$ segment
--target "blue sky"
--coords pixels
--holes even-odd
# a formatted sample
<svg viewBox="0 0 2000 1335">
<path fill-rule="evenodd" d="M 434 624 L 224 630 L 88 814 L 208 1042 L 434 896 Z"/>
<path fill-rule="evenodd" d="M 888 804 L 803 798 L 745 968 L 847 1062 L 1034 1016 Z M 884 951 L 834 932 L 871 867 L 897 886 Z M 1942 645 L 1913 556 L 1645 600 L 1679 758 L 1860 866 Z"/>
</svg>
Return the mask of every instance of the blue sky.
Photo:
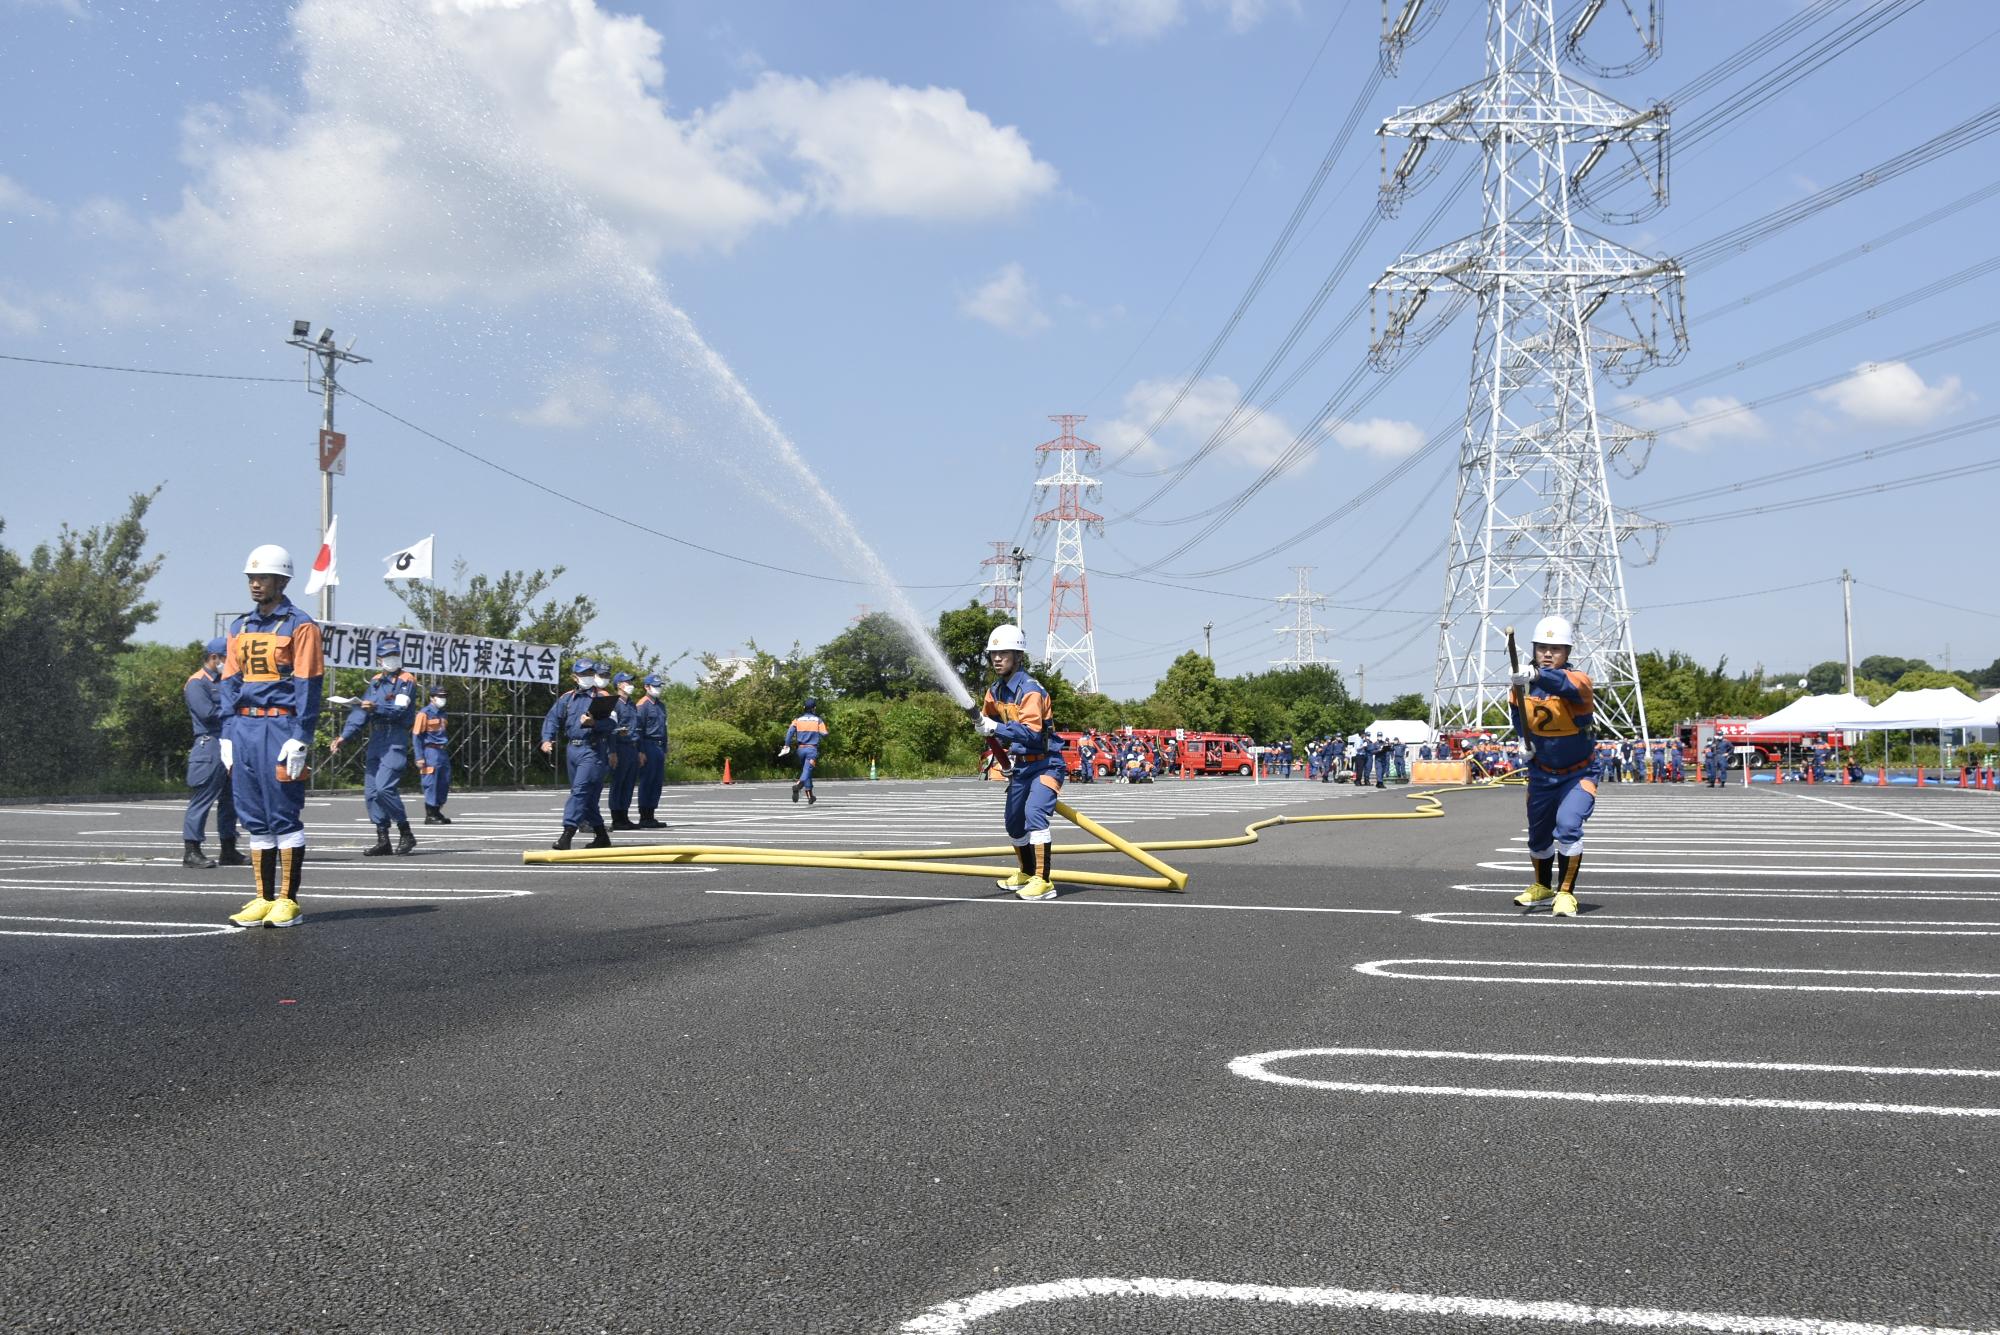
<svg viewBox="0 0 2000 1335">
<path fill-rule="evenodd" d="M 1036 445 L 1065 411 L 1112 454 L 1131 444 L 1225 323 L 1375 65 L 1379 5 L 1241 0 L 1053 0 L 995 5 L 610 3 L 606 0 L 325 0 L 243 7 L 0 0 L 0 113 L 21 130 L 0 151 L 0 354 L 184 370 L 292 377 L 289 321 L 309 317 L 375 360 L 345 378 L 358 394 L 506 468 L 674 537 L 774 564 L 857 578 L 827 512 L 648 296 L 654 281 L 738 374 L 902 581 L 923 612 L 973 595 L 988 541 L 1027 536 Z M 1607 407 L 1646 427 L 1710 418 L 1661 435 L 1641 476 L 1613 481 L 1618 503 L 1686 522 L 1628 574 L 1638 645 L 1789 669 L 1840 655 L 1839 585 L 1712 601 L 1855 572 L 1856 648 L 1982 667 L 1998 656 L 1988 475 L 1879 492 L 1876 485 L 1995 458 L 1990 430 L 1714 498 L 1672 498 L 1923 436 L 1994 412 L 1992 344 L 1976 338 L 1900 363 L 1899 355 L 1988 322 L 1997 277 L 1985 271 L 1789 354 L 1741 363 L 1989 259 L 1995 207 L 1988 200 L 1732 311 L 1743 298 L 2000 178 L 2000 147 L 1986 139 L 1688 277 L 1691 352 L 1682 364 L 1600 392 Z M 1337 607 L 1326 652 L 1367 673 L 1370 698 L 1428 686 L 1452 461 L 1434 455 L 1323 533 L 1289 542 L 1463 412 L 1472 330 L 1464 316 L 1433 339 L 1351 422 L 1211 538 L 1140 583 L 1111 574 L 1149 568 L 1198 526 L 1117 520 L 1088 544 L 1101 676 L 1112 694 L 1137 695 L 1213 620 L 1218 669 L 1248 671 L 1286 652 L 1275 631 L 1298 564 Z M 298 384 L 171 379 L 1 362 L 0 515 L 16 548 L 116 513 L 128 492 L 158 484 L 159 638 L 194 638 L 240 601 L 242 552 L 274 540 L 309 560 L 317 529 L 316 401 Z M 343 620 L 394 617 L 377 558 L 434 530 L 441 556 L 482 569 L 559 564 L 602 605 L 599 633 L 674 653 L 823 642 L 880 593 L 727 563 L 559 501 L 344 400 L 351 464 L 339 484 Z M 1638 225 L 1585 224 L 1638 249 L 1675 255 L 1904 150 L 1986 107 L 2000 17 L 1979 5 L 1926 3 L 1676 159 L 1671 208 Z M 1484 5 L 1453 0 L 1373 99 L 1289 253 L 1168 426 L 1125 469 L 1184 460 L 1238 400 L 1374 208 L 1380 116 L 1478 78 Z M 1365 318 L 1285 395 L 1140 518 L 1178 521 L 1236 495 L 1289 442 L 1367 352 Z M 1681 0 L 1657 65 L 1596 87 L 1634 106 L 1677 90 L 1804 5 Z M 1374 233 L 1300 346 L 1312 347 L 1404 247 L 1468 158 Z M 1839 14 L 1675 111 L 1683 127 L 1839 21 Z M 1100 511 L 1117 517 L 1160 481 L 1107 469 Z M 1849 489 L 1855 497 L 1716 522 L 1715 513 Z M 1430 245 L 1478 226 L 1476 192 L 1452 203 Z M 1039 646 L 1048 567 L 1030 565 L 1028 626 Z M 1275 546 L 1245 569 L 1197 577 Z"/>
</svg>

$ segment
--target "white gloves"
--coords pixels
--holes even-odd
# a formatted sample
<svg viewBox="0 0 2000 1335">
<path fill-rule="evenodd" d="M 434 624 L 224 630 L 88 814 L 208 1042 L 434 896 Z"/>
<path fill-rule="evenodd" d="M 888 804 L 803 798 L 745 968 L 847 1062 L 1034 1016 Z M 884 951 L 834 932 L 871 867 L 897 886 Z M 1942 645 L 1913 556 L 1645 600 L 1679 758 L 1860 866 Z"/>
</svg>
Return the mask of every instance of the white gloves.
<svg viewBox="0 0 2000 1335">
<path fill-rule="evenodd" d="M 1001 721 L 989 716 L 981 715 L 978 720 L 978 727 L 981 734 L 987 737 L 992 737 L 997 731 Z"/>
<path fill-rule="evenodd" d="M 294 739 L 284 743 L 278 753 L 278 765 L 284 771 L 287 781 L 296 782 L 302 778 L 306 769 L 307 757 L 307 746 L 301 741 Z"/>
<path fill-rule="evenodd" d="M 789 745 L 781 747 L 777 757 L 782 758 L 790 754 L 791 747 Z"/>
<path fill-rule="evenodd" d="M 1521 673 L 1515 673 L 1510 678 L 1510 683 L 1513 688 L 1518 689 L 1524 689 L 1529 684 L 1530 678 L 1527 674 Z"/>
<path fill-rule="evenodd" d="M 219 751 L 221 762 L 226 770 L 233 769 L 233 744 L 231 740 L 225 737 L 219 740 Z"/>
</svg>

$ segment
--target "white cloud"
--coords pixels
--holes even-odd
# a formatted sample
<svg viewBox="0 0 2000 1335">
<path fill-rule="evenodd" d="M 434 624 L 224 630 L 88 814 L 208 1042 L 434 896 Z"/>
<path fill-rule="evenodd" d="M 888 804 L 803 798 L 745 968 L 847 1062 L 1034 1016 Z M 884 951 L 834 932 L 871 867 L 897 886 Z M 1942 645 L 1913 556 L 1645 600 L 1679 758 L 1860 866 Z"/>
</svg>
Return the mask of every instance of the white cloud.
<svg viewBox="0 0 2000 1335">
<path fill-rule="evenodd" d="M 1014 209 L 1055 186 L 1056 175 L 1015 128 L 996 126 L 953 89 L 899 87 L 877 79 L 845 78 L 826 85 L 769 75 L 704 112 L 677 117 L 668 107 L 661 35 L 640 18 L 609 14 L 593 0 L 436 0 L 421 7 L 390 0 L 302 0 L 292 15 L 304 94 L 295 110 L 252 92 L 231 108 L 202 108 L 185 122 L 182 149 L 194 176 L 163 233 L 183 256 L 266 296 L 313 288 L 316 296 L 382 292 L 426 301 L 473 291 L 502 299 L 566 283 L 589 261 L 586 238 L 600 217 L 638 258 L 731 246 L 751 231 L 817 211 L 926 219 L 984 217 Z"/>
<path fill-rule="evenodd" d="M 1874 425 L 1921 425 L 1957 409 L 1970 400 L 1958 376 L 1948 375 L 1929 385 L 1915 369 L 1903 362 L 1860 364 L 1849 378 L 1816 393 L 1814 397 L 1852 419 Z"/>
<path fill-rule="evenodd" d="M 1134 457 L 1145 461 L 1181 457 L 1205 443 L 1230 417 L 1241 401 L 1239 387 L 1227 376 L 1208 376 L 1196 382 L 1157 435 L 1138 448 Z M 1267 468 L 1281 457 L 1296 437 L 1295 429 L 1278 416 L 1250 407 L 1235 419 L 1227 440 L 1217 447 L 1216 457 L 1254 468 Z M 1149 380 L 1137 384 L 1126 394 L 1121 414 L 1094 431 L 1093 439 L 1115 455 L 1131 450 L 1179 392 L 1180 380 Z M 1308 455 L 1298 466 L 1304 467 L 1311 461 Z"/>
<path fill-rule="evenodd" d="M 1422 446 L 1428 437 L 1414 422 L 1372 417 L 1364 421 L 1343 423 L 1332 431 L 1333 438 L 1345 448 L 1361 450 L 1378 457 L 1397 458 L 1410 454 Z"/>
<path fill-rule="evenodd" d="M 609 419 L 676 431 L 679 425 L 652 394 L 620 392 L 603 370 L 579 366 L 557 376 L 536 406 L 512 414 L 515 420 L 527 425 L 566 430 L 576 429 Z"/>
<path fill-rule="evenodd" d="M 997 127 L 954 89 L 900 87 L 875 78 L 846 77 L 823 87 L 809 79 L 767 74 L 749 89 L 733 93 L 703 118 L 703 129 L 720 141 L 754 150 L 773 145 L 800 166 L 813 204 L 836 213 L 948 220 L 983 218 L 1011 212 L 1056 186 L 1056 170 L 1035 158 L 1025 138 L 1014 127 Z"/>
<path fill-rule="evenodd" d="M 1676 428 L 1665 433 L 1671 444 L 1697 452 L 1717 442 L 1758 440 L 1769 436 L 1769 426 L 1735 396 L 1702 396 L 1685 405 L 1675 396 L 1644 398 L 1627 395 L 1618 400 L 1618 414 L 1631 425 L 1645 429 Z M 1692 420 L 1696 424 L 1684 427 L 1678 425 Z"/>
<path fill-rule="evenodd" d="M 0 331 L 19 336 L 35 333 L 40 327 L 41 321 L 36 312 L 27 306 L 16 303 L 0 295 Z"/>
<path fill-rule="evenodd" d="M 961 312 L 1007 333 L 1023 336 L 1048 328 L 1051 322 L 1039 305 L 1035 292 L 1019 262 L 1012 262 L 1005 265 L 975 291 L 959 301 Z"/>
<path fill-rule="evenodd" d="M 1061 7 L 1079 21 L 1100 45 L 1122 40 L 1150 41 L 1182 22 L 1186 14 L 1182 0 L 1060 0 Z M 1231 31 L 1241 34 L 1256 26 L 1275 5 L 1297 12 L 1297 0 L 1201 0 L 1202 8 L 1221 13 Z"/>
<path fill-rule="evenodd" d="M 34 194 L 11 177 L 0 173 L 0 217 L 18 220 L 42 218 L 54 214 L 53 205 Z"/>
</svg>

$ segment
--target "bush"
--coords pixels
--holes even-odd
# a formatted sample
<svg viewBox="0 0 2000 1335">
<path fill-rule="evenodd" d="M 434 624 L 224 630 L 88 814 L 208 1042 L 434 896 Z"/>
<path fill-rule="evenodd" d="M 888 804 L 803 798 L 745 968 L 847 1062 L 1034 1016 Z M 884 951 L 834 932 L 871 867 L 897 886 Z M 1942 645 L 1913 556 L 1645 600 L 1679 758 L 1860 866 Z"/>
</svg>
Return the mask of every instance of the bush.
<svg viewBox="0 0 2000 1335">
<path fill-rule="evenodd" d="M 965 732 L 969 726 L 965 715 L 949 697 L 937 692 L 923 692 L 890 704 L 883 713 L 882 730 L 888 754 L 906 756 L 917 761 L 936 762 L 945 759 L 955 733 Z"/>
<path fill-rule="evenodd" d="M 719 770 L 726 756 L 739 767 L 755 759 L 765 760 L 749 737 L 739 729 L 727 723 L 712 719 L 702 719 L 682 725 L 671 732 L 672 758 L 675 765 L 697 773 Z"/>
<path fill-rule="evenodd" d="M 869 760 L 882 756 L 885 704 L 873 701 L 835 700 L 823 711 L 829 728 L 827 751 L 855 768 L 855 772 L 865 773 Z"/>
</svg>

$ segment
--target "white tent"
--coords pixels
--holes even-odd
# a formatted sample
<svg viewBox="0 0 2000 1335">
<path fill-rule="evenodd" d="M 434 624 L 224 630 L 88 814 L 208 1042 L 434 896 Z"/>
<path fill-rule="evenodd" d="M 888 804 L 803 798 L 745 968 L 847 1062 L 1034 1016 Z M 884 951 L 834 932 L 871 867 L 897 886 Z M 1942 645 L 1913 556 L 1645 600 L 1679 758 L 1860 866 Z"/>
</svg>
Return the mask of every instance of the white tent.
<svg viewBox="0 0 2000 1335">
<path fill-rule="evenodd" d="M 1378 720 L 1365 728 L 1365 735 L 1371 738 L 1379 734 L 1392 741 L 1401 742 L 1408 746 L 1429 745 L 1434 739 L 1434 734 L 1427 722 L 1407 720 Z"/>
<path fill-rule="evenodd" d="M 1957 688 L 1930 688 L 1899 692 L 1875 707 L 1865 720 L 1840 725 L 1856 730 L 1899 730 L 1991 726 L 1993 712 Z"/>
<path fill-rule="evenodd" d="M 1750 725 L 1751 732 L 1767 733 L 1809 732 L 1866 728 L 1876 708 L 1860 697 L 1845 693 L 1802 697 Z"/>
</svg>

